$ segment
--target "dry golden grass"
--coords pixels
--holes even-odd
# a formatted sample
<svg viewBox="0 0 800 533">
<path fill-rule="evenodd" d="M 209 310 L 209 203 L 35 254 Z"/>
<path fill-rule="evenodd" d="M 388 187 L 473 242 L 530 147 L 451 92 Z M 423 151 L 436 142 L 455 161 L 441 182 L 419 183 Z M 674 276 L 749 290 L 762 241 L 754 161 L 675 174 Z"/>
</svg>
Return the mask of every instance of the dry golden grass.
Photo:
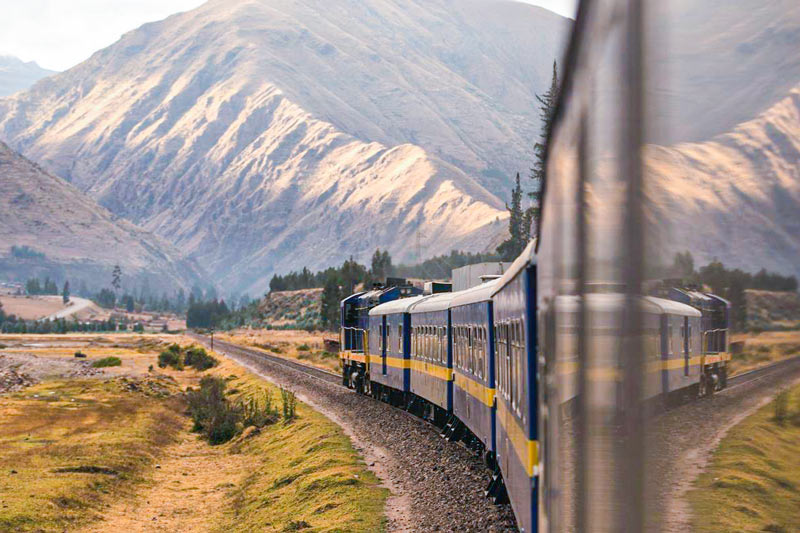
<svg viewBox="0 0 800 533">
<path fill-rule="evenodd" d="M 340 370 L 338 354 L 325 351 L 323 339 L 333 335 L 320 332 L 310 332 L 295 330 L 256 330 L 242 329 L 215 335 L 220 339 L 230 342 L 250 346 L 265 351 L 273 355 L 298 360 L 316 367 L 336 372 Z"/>
<path fill-rule="evenodd" d="M 366 532 L 381 531 L 385 528 L 383 511 L 387 494 L 337 425 L 301 403 L 297 407 L 297 418 L 289 423 L 280 422 L 221 446 L 211 447 L 189 431 L 190 424 L 176 398 L 162 398 L 152 393 L 164 384 L 174 391 L 196 386 L 204 374 L 225 378 L 232 402 L 268 392 L 280 408 L 280 393 L 276 388 L 220 354 L 213 354 L 221 363 L 210 371 L 159 369 L 156 364 L 158 352 L 171 342 L 189 346 L 191 340 L 182 336 L 126 335 L 7 336 L 0 341 L 9 344 L 49 344 L 35 347 L 16 346 L 6 350 L 35 351 L 39 357 L 67 358 L 79 348 L 91 360 L 109 356 L 120 357 L 123 366 L 104 369 L 111 379 L 54 380 L 0 398 L 0 531 L 62 531 L 85 527 L 85 531 L 203 531 L 236 532 L 292 530 Z"/>
<path fill-rule="evenodd" d="M 800 355 L 800 331 L 784 331 L 780 332 L 766 332 L 758 334 L 747 333 L 733 335 L 731 339 L 732 343 L 743 343 L 742 351 L 733 355 L 729 369 L 729 374 L 734 375 L 794 356 Z"/>
<path fill-rule="evenodd" d="M 56 381 L 40 384 L 21 392 L 4 397 L 0 417 L 0 531 L 61 531 L 87 522 L 100 516 L 107 502 L 113 498 L 130 497 L 135 485 L 141 481 L 162 447 L 174 441 L 181 427 L 180 407 L 152 393 L 163 388 L 176 390 L 175 385 L 164 378 L 148 381 L 156 387 L 141 386 L 132 391 L 124 380 L 88 380 Z"/>
<path fill-rule="evenodd" d="M 2 296 L 0 298 L 5 312 L 10 315 L 15 315 L 20 318 L 27 320 L 34 320 L 51 315 L 65 307 L 60 296 L 33 296 L 29 297 L 21 296 Z"/>
</svg>

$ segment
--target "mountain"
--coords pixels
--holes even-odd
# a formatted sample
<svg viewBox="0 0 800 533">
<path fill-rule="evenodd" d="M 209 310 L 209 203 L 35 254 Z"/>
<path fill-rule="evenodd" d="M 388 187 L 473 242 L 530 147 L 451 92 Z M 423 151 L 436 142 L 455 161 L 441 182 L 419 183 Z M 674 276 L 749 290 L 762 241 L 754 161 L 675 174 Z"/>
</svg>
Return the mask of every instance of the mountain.
<svg viewBox="0 0 800 533">
<path fill-rule="evenodd" d="M 13 56 L 0 56 L 0 97 L 7 96 L 20 91 L 27 89 L 39 80 L 55 73 L 55 72 L 40 67 L 34 62 L 25 62 Z"/>
<path fill-rule="evenodd" d="M 796 0 L 703 0 L 671 0 L 667 2 L 652 2 L 647 11 L 651 16 L 648 53 L 649 102 L 657 117 L 665 118 L 670 126 L 650 132 L 654 143 L 666 145 L 681 142 L 701 142 L 733 130 L 740 124 L 752 120 L 786 97 L 800 81 L 800 3 Z"/>
<path fill-rule="evenodd" d="M 704 265 L 716 257 L 727 266 L 753 271 L 762 268 L 800 277 L 800 83 L 788 95 L 756 118 L 741 124 L 730 132 L 701 143 L 680 143 L 670 147 L 650 146 L 647 151 L 648 186 L 655 218 L 669 237 L 661 242 L 670 242 L 665 260 L 669 260 L 674 252 L 690 250 L 695 254 L 695 264 Z"/>
<path fill-rule="evenodd" d="M 182 259 L 178 251 L 161 239 L 123 220 L 118 219 L 62 179 L 49 174 L 0 142 L 0 271 L 4 276 L 23 280 L 27 277 L 48 275 L 60 279 L 69 279 L 75 288 L 81 282 L 94 289 L 108 286 L 114 264 L 119 264 L 123 270 L 125 286 L 147 286 L 156 291 L 173 291 L 180 286 L 188 288 L 202 280 L 202 272 L 193 262 Z M 12 254 L 11 246 L 31 248 L 34 255 Z"/>
<path fill-rule="evenodd" d="M 544 92 L 571 21 L 538 7 L 502 0 L 212 0 L 195 10 L 142 26 L 71 70 L 42 81 L 26 93 L 0 101 L 0 138 L 97 199 L 101 205 L 164 237 L 191 255 L 229 290 L 263 290 L 271 273 L 299 267 L 320 268 L 353 256 L 365 262 L 376 247 L 388 248 L 398 261 L 408 261 L 458 248 L 479 252 L 500 229 L 506 216 L 504 203 L 515 173 L 530 168 L 532 144 L 540 124 L 535 94 Z"/>
</svg>

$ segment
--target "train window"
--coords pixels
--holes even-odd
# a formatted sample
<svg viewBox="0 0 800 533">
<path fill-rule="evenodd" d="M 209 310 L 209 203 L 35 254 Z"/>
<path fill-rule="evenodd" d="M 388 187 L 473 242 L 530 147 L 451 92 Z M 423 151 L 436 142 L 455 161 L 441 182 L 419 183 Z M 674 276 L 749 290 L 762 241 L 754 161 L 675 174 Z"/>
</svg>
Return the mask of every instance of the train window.
<svg viewBox="0 0 800 533">
<path fill-rule="evenodd" d="M 403 350 L 403 327 L 402 325 L 398 325 L 398 340 L 397 344 L 398 348 L 398 353 L 402 354 Z"/>
</svg>

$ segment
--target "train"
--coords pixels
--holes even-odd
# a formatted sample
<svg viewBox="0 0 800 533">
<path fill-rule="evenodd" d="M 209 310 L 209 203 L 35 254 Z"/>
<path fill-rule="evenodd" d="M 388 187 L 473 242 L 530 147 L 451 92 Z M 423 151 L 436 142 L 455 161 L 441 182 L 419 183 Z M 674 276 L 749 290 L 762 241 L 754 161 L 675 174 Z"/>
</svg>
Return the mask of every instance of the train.
<svg viewBox="0 0 800 533">
<path fill-rule="evenodd" d="M 486 493 L 498 502 L 509 501 L 521 532 L 535 532 L 546 507 L 541 482 L 546 470 L 543 452 L 546 436 L 544 413 L 554 403 L 566 408 L 577 398 L 580 331 L 586 331 L 584 350 L 596 355 L 590 378 L 614 388 L 620 380 L 613 355 L 621 338 L 615 331 L 625 306 L 625 295 L 611 287 L 598 287 L 583 296 L 560 295 L 546 306 L 538 305 L 536 245 L 533 241 L 502 276 L 488 279 L 476 287 L 460 291 L 421 291 L 398 280 L 352 295 L 341 301 L 340 359 L 343 385 L 421 416 L 441 428 L 443 437 L 461 441 L 480 454 L 495 474 Z M 718 296 L 695 290 L 674 287 L 662 295 L 639 297 L 643 328 L 644 393 L 648 400 L 663 401 L 678 394 L 707 395 L 725 387 L 727 379 L 730 304 Z M 546 387 L 544 377 L 547 371 L 556 378 L 555 386 Z M 558 346 L 558 354 L 548 353 L 546 346 Z M 586 320 L 585 328 L 578 328 L 580 320 Z"/>
</svg>

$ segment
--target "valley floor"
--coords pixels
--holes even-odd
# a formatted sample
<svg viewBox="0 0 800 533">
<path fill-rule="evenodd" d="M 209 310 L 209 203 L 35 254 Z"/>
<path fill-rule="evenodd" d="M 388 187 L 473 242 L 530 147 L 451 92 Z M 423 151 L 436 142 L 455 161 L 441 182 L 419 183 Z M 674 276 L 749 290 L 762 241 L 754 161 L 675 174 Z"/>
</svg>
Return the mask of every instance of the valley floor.
<svg viewBox="0 0 800 533">
<path fill-rule="evenodd" d="M 234 401 L 269 395 L 279 408 L 281 396 L 279 390 L 218 353 L 219 366 L 201 374 L 194 370 L 159 369 L 157 356 L 169 343 L 191 344 L 187 338 L 164 335 L 72 335 L 68 336 L 0 336 L 0 374 L 0 531 L 78 531 L 85 533 L 112 531 L 188 531 L 227 532 L 301 530 L 370 532 L 383 530 L 386 493 L 337 425 L 301 403 L 294 420 L 280 420 L 259 430 L 252 428 L 224 445 L 212 446 L 191 431 L 191 420 L 185 415 L 184 390 L 197 385 L 203 375 L 219 376 L 227 383 L 227 396 Z M 91 362 L 111 355 L 121 358 L 122 365 L 105 369 L 92 369 Z M 86 359 L 75 359 L 76 350 L 88 355 Z"/>
</svg>

